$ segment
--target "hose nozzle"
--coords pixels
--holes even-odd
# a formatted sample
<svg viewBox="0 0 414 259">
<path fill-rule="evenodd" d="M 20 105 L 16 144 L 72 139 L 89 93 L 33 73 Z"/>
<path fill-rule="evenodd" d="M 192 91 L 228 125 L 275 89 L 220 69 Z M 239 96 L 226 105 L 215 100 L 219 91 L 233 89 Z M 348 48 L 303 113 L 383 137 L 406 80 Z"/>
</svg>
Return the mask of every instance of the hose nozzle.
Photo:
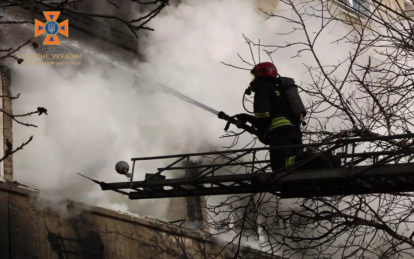
<svg viewBox="0 0 414 259">
<path fill-rule="evenodd" d="M 230 117 L 222 111 L 221 110 L 218 114 L 218 118 L 222 119 L 227 121 L 227 119 L 228 121 Z"/>
</svg>

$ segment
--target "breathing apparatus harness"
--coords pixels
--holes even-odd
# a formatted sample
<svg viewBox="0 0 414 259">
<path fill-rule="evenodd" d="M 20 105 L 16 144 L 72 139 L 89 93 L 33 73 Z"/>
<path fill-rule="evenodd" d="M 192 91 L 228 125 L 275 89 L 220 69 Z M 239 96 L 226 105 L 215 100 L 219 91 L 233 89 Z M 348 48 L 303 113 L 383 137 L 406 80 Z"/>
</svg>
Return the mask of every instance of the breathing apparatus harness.
<svg viewBox="0 0 414 259">
<path fill-rule="evenodd" d="M 282 98 L 282 104 L 286 110 L 290 112 L 292 115 L 298 119 L 302 126 L 306 126 L 306 122 L 303 120 L 306 115 L 306 110 L 304 105 L 300 97 L 297 87 L 294 83 L 293 79 L 291 79 L 293 83 L 291 84 L 284 84 L 283 77 L 278 76 L 277 80 L 277 84 L 281 85 L 282 92 L 281 90 Z M 246 109 L 244 100 L 246 95 L 251 95 L 252 91 L 250 85 L 246 89 L 243 95 L 242 100 L 243 107 L 247 113 L 254 113 Z"/>
<path fill-rule="evenodd" d="M 276 68 L 273 63 L 269 62 L 264 62 L 256 65 L 251 71 L 251 74 L 255 77 L 245 91 L 242 98 L 242 103 L 243 107 L 247 113 L 254 113 L 247 110 L 244 101 L 247 95 L 251 95 L 252 89 L 252 84 L 256 79 L 257 77 L 261 77 L 268 76 L 276 79 L 276 83 L 281 87 L 282 103 L 284 107 L 292 116 L 296 121 L 300 123 L 304 126 L 306 125 L 304 118 L 307 112 L 298 92 L 298 87 L 295 83 L 293 79 L 284 77 L 280 77 Z M 245 123 L 245 122 L 236 120 L 235 116 L 230 117 L 223 112 L 218 113 L 218 117 L 227 121 L 225 129 L 227 131 L 231 123 L 235 124 L 239 128 L 243 128 Z M 246 129 L 245 130 L 253 134 L 257 131 L 252 127 L 245 125 Z"/>
</svg>

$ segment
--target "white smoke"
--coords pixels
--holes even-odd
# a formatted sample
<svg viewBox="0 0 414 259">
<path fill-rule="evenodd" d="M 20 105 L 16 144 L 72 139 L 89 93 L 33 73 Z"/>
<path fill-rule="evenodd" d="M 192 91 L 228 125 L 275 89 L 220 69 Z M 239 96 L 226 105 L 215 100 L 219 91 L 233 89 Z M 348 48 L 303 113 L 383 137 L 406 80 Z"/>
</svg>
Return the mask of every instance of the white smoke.
<svg viewBox="0 0 414 259">
<path fill-rule="evenodd" d="M 95 65 L 86 69 L 69 68 L 59 68 L 43 65 L 12 65 L 13 75 L 12 93 L 22 93 L 21 98 L 13 103 L 14 113 L 18 114 L 33 110 L 40 106 L 47 108 L 49 115 L 29 118 L 25 121 L 39 125 L 38 129 L 28 128 L 14 124 L 14 145 L 17 146 L 33 134 L 35 139 L 30 145 L 14 156 L 16 180 L 43 191 L 49 200 L 61 201 L 67 199 L 80 200 L 88 204 L 108 207 L 115 206 L 141 214 L 163 218 L 168 201 L 164 199 L 158 200 L 130 201 L 124 196 L 101 191 L 99 186 L 78 176 L 77 172 L 105 182 L 122 181 L 127 180 L 115 173 L 114 166 L 120 160 L 128 161 L 132 157 L 159 155 L 188 152 L 205 151 L 228 144 L 226 140 L 218 139 L 223 133 L 224 122 L 212 114 L 156 89 L 152 89 L 129 72 L 98 59 L 84 50 L 82 41 L 79 50 L 83 55 L 83 59 Z M 129 66 L 148 78 L 164 84 L 207 105 L 230 114 L 243 112 L 241 101 L 242 94 L 250 79 L 249 72 L 224 66 L 221 61 L 252 68 L 240 62 L 236 52 L 248 59 L 251 54 L 243 39 L 242 32 L 253 39 L 271 39 L 277 24 L 264 19 L 255 9 L 255 1 L 190 1 L 168 9 L 151 22 L 155 32 L 148 35 L 140 50 L 145 56 L 146 62 Z M 136 170 L 136 180 L 143 179 L 145 173 L 153 173 L 164 164 L 157 161 L 149 163 L 138 163 Z M 32 54 L 31 49 L 25 48 L 22 53 Z M 261 61 L 268 60 L 262 53 Z"/>
<path fill-rule="evenodd" d="M 59 203 L 64 200 L 71 199 L 94 205 L 156 217 L 164 218 L 168 203 L 168 199 L 131 201 L 124 196 L 103 191 L 96 185 L 78 176 L 77 172 L 105 182 L 118 182 L 127 180 L 115 173 L 114 166 L 120 160 L 130 161 L 130 157 L 138 157 L 202 151 L 229 144 L 218 136 L 223 134 L 224 123 L 208 112 L 149 86 L 129 72 L 100 60 L 86 51 L 82 58 L 94 60 L 95 66 L 80 70 L 75 68 L 56 69 L 49 66 L 38 66 L 12 65 L 13 77 L 12 92 L 23 95 L 13 103 L 14 114 L 28 112 L 41 105 L 48 109 L 50 115 L 30 118 L 25 121 L 39 125 L 38 129 L 28 128 L 14 124 L 14 146 L 18 145 L 34 134 L 34 142 L 14 156 L 15 165 L 14 172 L 16 180 L 41 190 L 46 194 L 42 197 L 50 202 Z M 221 61 L 247 68 L 252 68 L 238 59 L 237 52 L 249 62 L 253 63 L 249 49 L 244 40 L 242 33 L 256 42 L 259 38 L 263 44 L 281 44 L 303 40 L 303 34 L 299 32 L 291 35 L 278 35 L 292 30 L 292 24 L 274 19 L 267 20 L 256 9 L 255 1 L 219 0 L 204 1 L 200 0 L 184 1 L 176 7 L 170 7 L 150 23 L 154 30 L 140 44 L 141 52 L 145 57 L 145 63 L 136 63 L 129 66 L 150 79 L 166 85 L 215 109 L 224 111 L 230 115 L 244 112 L 241 102 L 243 91 L 251 79 L 248 71 L 227 67 Z M 271 57 L 283 76 L 294 77 L 297 82 L 308 80 L 303 63 L 314 65 L 314 59 L 306 52 L 302 53 L 302 58 L 291 59 L 301 47 L 295 49 L 281 49 Z M 336 39 L 347 30 L 339 26 L 331 29 L 331 36 L 322 35 L 317 50 L 322 63 L 331 64 L 347 55 L 349 48 L 343 45 L 333 45 L 329 39 Z M 165 165 L 159 161 L 137 164 L 135 180 L 143 179 L 145 173 L 156 173 L 156 168 Z M 321 24 L 309 20 L 309 28 L 316 30 Z M 271 61 L 262 51 L 260 61 Z M 255 62 L 259 61 L 257 48 L 254 48 Z M 279 5 L 280 14 L 288 15 Z M 24 53 L 31 53 L 29 49 L 24 49 Z M 239 147 L 246 142 L 242 140 Z"/>
</svg>

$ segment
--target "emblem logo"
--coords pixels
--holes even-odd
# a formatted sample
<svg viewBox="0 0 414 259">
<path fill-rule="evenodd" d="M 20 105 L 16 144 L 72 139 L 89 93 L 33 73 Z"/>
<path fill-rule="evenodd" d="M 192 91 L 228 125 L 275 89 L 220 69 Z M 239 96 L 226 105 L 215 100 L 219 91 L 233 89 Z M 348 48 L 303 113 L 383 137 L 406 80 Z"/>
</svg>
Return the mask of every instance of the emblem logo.
<svg viewBox="0 0 414 259">
<path fill-rule="evenodd" d="M 35 20 L 35 37 L 40 36 L 38 35 L 46 34 L 46 37 L 43 43 L 45 45 L 60 45 L 57 35 L 61 34 L 68 37 L 69 33 L 69 28 L 68 19 L 60 23 L 57 23 L 58 16 L 60 15 L 60 11 L 43 11 L 44 15 L 47 21 L 44 23 L 38 20 Z"/>
</svg>

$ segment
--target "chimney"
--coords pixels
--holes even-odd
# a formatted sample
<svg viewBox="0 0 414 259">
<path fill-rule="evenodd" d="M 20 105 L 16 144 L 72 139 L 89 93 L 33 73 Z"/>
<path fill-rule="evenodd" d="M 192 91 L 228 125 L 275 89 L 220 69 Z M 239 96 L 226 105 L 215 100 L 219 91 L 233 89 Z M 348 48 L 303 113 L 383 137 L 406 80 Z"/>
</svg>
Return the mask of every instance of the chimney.
<svg viewBox="0 0 414 259">
<path fill-rule="evenodd" d="M 207 220 L 207 212 L 205 206 L 206 201 L 205 196 L 194 196 L 192 197 L 188 197 L 170 198 L 169 208 L 167 213 L 167 217 L 169 221 L 173 221 L 183 219 L 186 221 L 180 226 L 193 229 L 202 229 L 200 230 L 208 231 L 204 221 Z M 189 168 L 188 171 L 188 177 L 191 177 L 195 175 L 200 171 L 196 168 Z M 189 166 L 197 165 L 197 163 L 189 162 Z M 195 188 L 192 186 L 187 186 L 183 188 Z"/>
</svg>

